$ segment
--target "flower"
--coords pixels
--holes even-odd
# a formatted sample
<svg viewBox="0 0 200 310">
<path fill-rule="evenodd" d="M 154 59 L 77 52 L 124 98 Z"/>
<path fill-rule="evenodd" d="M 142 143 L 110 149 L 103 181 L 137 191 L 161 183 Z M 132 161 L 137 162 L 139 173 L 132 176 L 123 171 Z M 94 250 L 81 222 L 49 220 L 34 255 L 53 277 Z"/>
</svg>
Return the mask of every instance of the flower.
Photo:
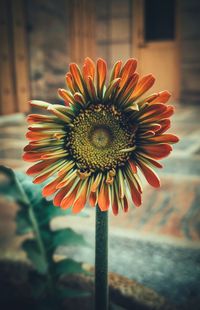
<svg viewBox="0 0 200 310">
<path fill-rule="evenodd" d="M 42 101 L 31 100 L 31 105 L 48 111 L 51 115 L 30 114 L 28 118 L 29 130 L 26 136 L 31 141 L 25 148 L 24 160 L 37 163 L 27 170 L 27 175 L 36 175 L 33 183 L 41 183 L 50 177 L 55 176 L 43 189 L 43 196 L 54 195 L 53 201 L 54 205 L 65 209 L 71 207 L 74 213 L 80 212 L 88 200 L 91 206 L 99 205 L 101 211 L 106 211 L 111 205 L 114 215 L 118 214 L 120 208 L 127 212 L 129 201 L 128 197 L 132 196 L 132 200 L 136 207 L 141 205 L 142 184 L 138 173 L 138 169 L 142 172 L 149 184 L 156 188 L 160 186 L 160 180 L 151 167 L 163 168 L 158 161 L 168 155 L 172 150 L 171 144 L 179 141 L 176 135 L 164 133 L 170 128 L 170 118 L 174 111 L 174 107 L 166 104 L 170 96 L 168 91 L 159 92 L 142 99 L 142 95 L 151 88 L 155 81 L 152 73 L 139 79 L 139 75 L 135 72 L 137 64 L 136 59 L 129 59 L 122 67 L 122 62 L 118 61 L 113 67 L 109 81 L 106 86 L 107 65 L 103 59 L 98 59 L 96 66 L 90 58 L 85 58 L 82 70 L 74 63 L 69 65 L 70 70 L 66 75 L 67 90 L 59 88 L 58 93 L 66 105 L 52 104 Z"/>
</svg>

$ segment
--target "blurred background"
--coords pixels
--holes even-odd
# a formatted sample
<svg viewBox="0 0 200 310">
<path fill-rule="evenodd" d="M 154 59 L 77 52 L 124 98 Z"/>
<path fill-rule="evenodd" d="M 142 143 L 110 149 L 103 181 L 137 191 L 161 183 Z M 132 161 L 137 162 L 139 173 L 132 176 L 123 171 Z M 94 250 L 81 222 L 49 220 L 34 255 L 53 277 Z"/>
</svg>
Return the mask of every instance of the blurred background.
<svg viewBox="0 0 200 310">
<path fill-rule="evenodd" d="M 139 209 L 132 208 L 129 213 L 110 217 L 110 270 L 125 276 L 151 288 L 172 302 L 186 309 L 199 303 L 200 297 L 198 286 L 200 281 L 200 214 L 199 210 L 200 198 L 200 129 L 199 125 L 200 111 L 200 1 L 196 0 L 87 0 L 25 0 L 0 0 L 0 163 L 20 171 L 25 171 L 28 165 L 22 161 L 21 156 L 26 143 L 25 138 L 26 127 L 25 116 L 30 110 L 28 99 L 37 99 L 55 103 L 61 103 L 57 95 L 58 87 L 65 88 L 65 76 L 70 62 L 77 62 L 80 66 L 87 55 L 96 61 L 99 56 L 107 60 L 109 71 L 116 60 L 120 59 L 124 62 L 131 57 L 138 59 L 138 72 L 142 75 L 152 72 L 156 78 L 156 82 L 151 91 L 169 90 L 172 94 L 171 102 L 177 107 L 173 120 L 172 131 L 180 136 L 180 142 L 174 147 L 174 151 L 170 158 L 163 160 L 165 168 L 158 172 L 161 177 L 162 187 L 158 190 L 152 190 L 147 184 L 144 189 L 143 206 Z M 1 201 L 0 206 L 0 258 L 6 257 L 18 259 L 23 257 L 19 247 L 19 240 L 15 237 L 13 221 L 17 206 L 6 207 Z M 92 245 L 94 241 L 94 210 L 87 209 L 89 218 L 68 217 L 68 224 L 80 231 Z M 73 258 L 93 264 L 94 260 L 93 249 L 81 249 L 72 253 Z M 66 225 L 61 221 L 57 221 L 56 226 Z M 66 255 L 66 248 L 61 248 L 61 254 Z"/>
</svg>

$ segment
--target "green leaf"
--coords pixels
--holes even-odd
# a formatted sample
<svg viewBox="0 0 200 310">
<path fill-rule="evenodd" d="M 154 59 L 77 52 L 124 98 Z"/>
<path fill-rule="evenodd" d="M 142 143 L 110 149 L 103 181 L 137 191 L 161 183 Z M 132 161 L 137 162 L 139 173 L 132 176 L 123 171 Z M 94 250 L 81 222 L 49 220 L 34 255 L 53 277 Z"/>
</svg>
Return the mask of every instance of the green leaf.
<svg viewBox="0 0 200 310">
<path fill-rule="evenodd" d="M 47 262 L 45 261 L 44 257 L 41 252 L 35 239 L 29 239 L 27 240 L 26 240 L 22 243 L 22 247 L 26 253 L 29 259 L 30 259 L 34 266 L 38 271 L 39 272 L 43 274 L 47 272 L 48 268 Z"/>
<path fill-rule="evenodd" d="M 3 195 L 8 197 L 13 200 L 17 202 L 21 205 L 24 206 L 28 204 L 28 203 L 27 199 L 23 196 L 21 192 L 21 188 L 18 182 L 12 169 L 9 168 L 4 166 L 0 165 L 0 193 Z"/>
<path fill-rule="evenodd" d="M 32 224 L 30 220 L 28 212 L 28 208 L 26 209 L 22 209 L 17 212 L 16 217 L 16 234 L 19 235 L 23 235 L 34 231 L 33 228 Z"/>
<path fill-rule="evenodd" d="M 77 233 L 73 230 L 70 228 L 64 228 L 66 229 L 57 230 L 52 232 L 52 237 L 51 235 L 53 247 L 55 247 L 67 245 L 67 246 L 71 245 L 78 246 L 83 245 L 87 245 L 87 244 L 82 235 Z"/>
<path fill-rule="evenodd" d="M 83 273 L 85 272 L 83 268 L 82 269 L 82 264 L 71 259 L 64 259 L 54 264 L 54 270 L 55 276 L 59 276 L 67 274 L 78 273 Z"/>
</svg>

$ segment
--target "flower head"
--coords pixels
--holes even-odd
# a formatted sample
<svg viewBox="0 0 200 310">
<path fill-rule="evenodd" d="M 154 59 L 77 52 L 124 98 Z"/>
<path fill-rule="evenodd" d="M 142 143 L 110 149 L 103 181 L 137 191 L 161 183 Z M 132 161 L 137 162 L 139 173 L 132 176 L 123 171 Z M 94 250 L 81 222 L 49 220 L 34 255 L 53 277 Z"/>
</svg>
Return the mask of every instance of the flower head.
<svg viewBox="0 0 200 310">
<path fill-rule="evenodd" d="M 161 168 L 163 166 L 157 161 L 169 155 L 172 150 L 171 144 L 177 142 L 178 138 L 174 135 L 165 133 L 170 127 L 170 117 L 174 112 L 173 106 L 165 105 L 171 95 L 165 90 L 142 99 L 143 94 L 154 84 L 155 78 L 150 74 L 145 76 L 140 79 L 138 73 L 135 72 L 137 63 L 136 59 L 129 59 L 122 67 L 122 62 L 118 61 L 113 67 L 109 81 L 106 86 L 107 65 L 103 59 L 98 59 L 96 66 L 90 58 L 86 58 L 82 70 L 74 63 L 70 64 L 70 71 L 66 75 L 67 90 L 59 89 L 58 94 L 65 101 L 65 106 L 41 101 L 31 101 L 31 105 L 49 111 L 50 115 L 29 114 L 28 118 L 29 130 L 26 137 L 31 141 L 25 148 L 24 160 L 37 163 L 27 170 L 27 174 L 36 176 L 33 182 L 40 183 L 53 176 L 53 180 L 43 188 L 43 196 L 54 195 L 53 204 L 65 208 L 72 207 L 74 213 L 81 211 L 88 200 L 91 206 L 99 205 L 101 211 L 107 211 L 110 205 L 115 215 L 121 207 L 125 212 L 129 209 L 127 195 L 129 191 L 136 207 L 141 205 L 142 185 L 138 173 L 138 168 L 143 173 L 148 183 L 154 187 L 160 187 L 160 180 L 151 167 Z"/>
</svg>

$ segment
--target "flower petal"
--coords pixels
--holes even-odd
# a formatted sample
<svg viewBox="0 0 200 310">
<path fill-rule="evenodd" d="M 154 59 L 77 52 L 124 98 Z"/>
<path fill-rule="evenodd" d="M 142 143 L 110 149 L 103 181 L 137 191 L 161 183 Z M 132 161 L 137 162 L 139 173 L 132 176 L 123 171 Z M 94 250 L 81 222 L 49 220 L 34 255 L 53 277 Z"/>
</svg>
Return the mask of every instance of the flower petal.
<svg viewBox="0 0 200 310">
<path fill-rule="evenodd" d="M 155 136 L 153 137 L 148 139 L 148 141 L 166 143 L 176 143 L 180 140 L 179 139 L 176 135 L 170 134 L 164 134 L 162 135 Z"/>
<path fill-rule="evenodd" d="M 161 159 L 169 155 L 172 150 L 172 146 L 171 145 L 162 143 L 163 144 L 153 145 L 144 145 L 142 148 L 143 151 L 148 155 L 154 158 L 155 159 Z"/>
<path fill-rule="evenodd" d="M 95 70 L 95 65 L 93 61 L 88 57 L 86 57 L 84 62 L 83 69 L 83 76 L 86 81 L 89 76 L 90 76 L 92 80 L 94 80 Z"/>
<path fill-rule="evenodd" d="M 109 208 L 109 202 L 110 204 L 109 198 L 108 185 L 103 182 L 102 183 L 99 193 L 98 200 L 99 209 L 100 207 L 101 211 L 107 211 Z"/>
<path fill-rule="evenodd" d="M 103 59 L 99 58 L 97 61 L 97 89 L 98 95 L 101 99 L 102 97 L 104 84 L 105 84 L 107 69 L 107 65 L 105 61 Z"/>
<path fill-rule="evenodd" d="M 88 186 L 88 182 L 87 180 L 82 183 L 81 183 L 77 192 L 78 195 L 79 190 L 81 191 L 79 197 L 75 199 L 75 203 L 74 201 L 72 212 L 75 213 L 75 214 L 80 212 L 84 207 L 86 203 L 87 197 L 87 190 Z"/>
<path fill-rule="evenodd" d="M 144 76 L 138 83 L 134 90 L 134 91 L 131 96 L 131 99 L 137 99 L 139 97 L 152 87 L 155 81 L 155 79 L 153 75 L 151 74 Z"/>
<path fill-rule="evenodd" d="M 72 94 L 75 92 L 74 85 L 74 83 L 72 75 L 69 71 L 66 75 L 66 83 L 68 87 Z"/>
<path fill-rule="evenodd" d="M 112 70 L 111 73 L 110 82 L 114 80 L 119 77 L 120 69 L 121 71 L 122 61 L 117 61 L 114 65 Z"/>
<path fill-rule="evenodd" d="M 162 91 L 157 94 L 157 96 L 151 99 L 150 97 L 149 100 L 146 101 L 150 103 L 150 104 L 161 103 L 166 103 L 169 99 L 171 96 L 171 95 L 168 91 L 164 90 L 166 91 Z"/>
<path fill-rule="evenodd" d="M 63 176 L 60 176 L 56 178 L 56 179 L 49 183 L 43 188 L 42 193 L 43 196 L 46 197 L 51 195 L 57 191 L 57 188 L 56 187 L 58 184 L 63 178 Z"/>
<path fill-rule="evenodd" d="M 143 173 L 148 183 L 152 186 L 156 188 L 160 187 L 160 180 L 157 175 L 148 165 L 141 161 L 138 161 L 138 165 Z"/>
<path fill-rule="evenodd" d="M 73 77 L 74 81 L 74 88 L 78 88 L 79 91 L 83 94 L 84 94 L 84 88 L 82 76 L 79 68 L 76 63 L 72 63 L 68 66 L 70 67 L 70 71 Z"/>
</svg>

